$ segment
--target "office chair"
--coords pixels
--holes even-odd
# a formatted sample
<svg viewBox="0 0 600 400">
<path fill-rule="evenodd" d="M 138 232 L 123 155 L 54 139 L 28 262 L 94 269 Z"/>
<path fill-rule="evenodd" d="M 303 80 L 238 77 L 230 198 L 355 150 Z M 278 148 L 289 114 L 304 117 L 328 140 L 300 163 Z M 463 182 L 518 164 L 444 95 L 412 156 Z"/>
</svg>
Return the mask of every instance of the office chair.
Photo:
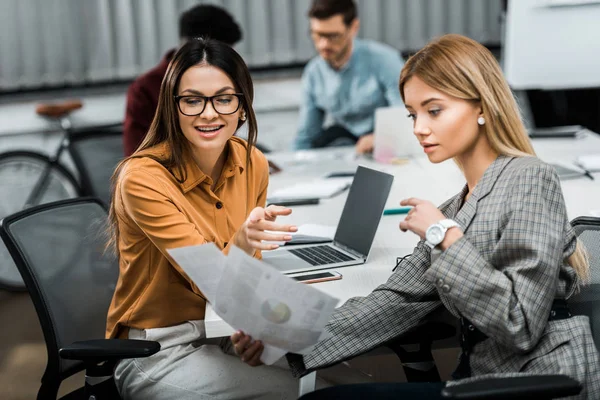
<svg viewBox="0 0 600 400">
<path fill-rule="evenodd" d="M 582 387 L 579 382 L 565 375 L 541 375 L 539 376 L 527 376 L 511 378 L 492 378 L 444 388 L 441 393 L 443 398 L 461 400 L 546 399 L 553 399 L 576 395 L 581 392 Z M 589 317 L 593 336 L 596 347 L 600 349 L 600 225 L 600 218 L 590 217 L 578 217 L 570 222 L 578 237 L 585 246 L 589 257 L 591 280 L 579 293 L 569 299 L 569 307 L 573 315 L 585 315 Z M 336 395 L 335 388 L 327 388 L 301 396 L 302 400 L 334 399 Z"/>
<path fill-rule="evenodd" d="M 593 337 L 597 348 L 600 348 L 600 262 L 600 218 L 596 217 L 578 217 L 571 221 L 571 223 L 578 237 L 585 246 L 588 253 L 588 257 L 590 265 L 590 280 L 589 284 L 583 287 L 581 291 L 570 299 L 569 302 L 572 313 L 576 315 L 587 315 L 590 319 L 590 323 Z"/>
<path fill-rule="evenodd" d="M 156 353 L 160 348 L 158 342 L 114 339 L 104 339 L 107 312 L 116 284 L 119 271 L 117 261 L 104 251 L 107 211 L 99 200 L 90 198 L 78 198 L 49 203 L 26 209 L 3 219 L 0 223 L 0 234 L 21 274 L 34 305 L 41 325 L 47 347 L 48 361 L 37 396 L 39 400 L 56 399 L 61 381 L 82 370 L 86 370 L 86 385 L 62 398 L 64 399 L 118 399 L 119 395 L 112 379 L 113 368 L 120 359 L 146 357 Z"/>
<path fill-rule="evenodd" d="M 392 351 L 399 357 L 407 382 L 441 382 L 439 372 L 433 358 L 432 349 L 434 342 L 442 348 L 451 347 L 457 342 L 456 337 L 457 332 L 455 324 L 451 322 L 452 315 L 444 309 L 432 314 L 428 320 L 404 334 L 374 349 L 372 353 L 366 354 L 380 354 Z M 314 371 L 300 381 L 300 394 L 302 399 L 327 399 L 338 394 L 327 392 L 326 388 L 315 392 L 316 376 L 318 371 Z M 448 346 L 448 341 L 453 344 Z"/>
<path fill-rule="evenodd" d="M 581 385 L 575 380 L 564 375 L 557 375 L 553 376 L 534 376 L 519 378 L 486 380 L 475 384 L 468 384 L 444 389 L 443 393 L 450 399 L 514 399 L 516 395 L 520 395 L 524 398 L 547 399 L 553 399 L 578 394 L 581 390 Z M 579 239 L 584 245 L 588 253 L 590 268 L 590 282 L 578 293 L 569 299 L 569 307 L 572 315 L 585 315 L 589 317 L 592 333 L 596 347 L 600 349 L 600 231 L 600 218 L 592 217 L 579 217 L 570 221 Z"/>
<path fill-rule="evenodd" d="M 441 378 L 432 353 L 433 344 L 441 345 L 441 348 L 458 346 L 457 327 L 456 319 L 445 308 L 440 307 L 422 324 L 401 336 L 394 339 L 384 345 L 391 349 L 398 357 L 401 363 L 407 382 L 440 382 Z"/>
<path fill-rule="evenodd" d="M 116 166 L 123 159 L 122 126 L 116 126 L 99 129 L 81 130 L 73 131 L 69 136 L 69 152 L 80 174 L 81 192 L 81 196 L 90 196 L 98 198 L 106 205 L 110 204 L 110 198 L 111 178 Z"/>
</svg>

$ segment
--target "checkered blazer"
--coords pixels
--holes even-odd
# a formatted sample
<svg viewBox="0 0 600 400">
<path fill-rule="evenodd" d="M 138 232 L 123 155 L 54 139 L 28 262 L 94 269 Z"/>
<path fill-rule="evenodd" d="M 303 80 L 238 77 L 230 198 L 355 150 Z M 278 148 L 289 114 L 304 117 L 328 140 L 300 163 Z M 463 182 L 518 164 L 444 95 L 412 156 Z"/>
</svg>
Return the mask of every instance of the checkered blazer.
<svg viewBox="0 0 600 400">
<path fill-rule="evenodd" d="M 464 235 L 445 251 L 433 257 L 428 246 L 421 240 L 412 255 L 403 261 L 389 279 L 365 298 L 351 298 L 333 314 L 327 328 L 332 336 L 318 343 L 311 353 L 302 357 L 288 356 L 293 371 L 298 375 L 340 362 L 366 352 L 399 336 L 418 325 L 433 311 L 442 305 L 457 317 L 463 316 L 489 337 L 474 348 L 471 354 L 472 377 L 451 384 L 480 379 L 491 375 L 508 376 L 518 373 L 545 374 L 566 374 L 582 382 L 584 389 L 578 398 L 600 399 L 600 362 L 592 337 L 588 317 L 580 316 L 548 322 L 553 298 L 570 298 L 576 288 L 577 274 L 564 260 L 575 250 L 576 237 L 569 223 L 558 177 L 553 168 L 534 157 L 514 157 L 499 156 L 485 172 L 467 201 L 462 205 L 468 187 L 439 207 L 443 214 L 459 223 Z"/>
</svg>

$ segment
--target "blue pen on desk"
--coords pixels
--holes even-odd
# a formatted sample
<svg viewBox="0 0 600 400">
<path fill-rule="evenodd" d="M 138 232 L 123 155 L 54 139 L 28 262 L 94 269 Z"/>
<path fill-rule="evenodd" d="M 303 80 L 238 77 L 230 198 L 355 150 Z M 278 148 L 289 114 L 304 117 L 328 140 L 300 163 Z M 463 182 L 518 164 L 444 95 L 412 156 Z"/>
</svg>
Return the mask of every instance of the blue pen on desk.
<svg viewBox="0 0 600 400">
<path fill-rule="evenodd" d="M 389 215 L 406 214 L 413 208 L 409 206 L 405 206 L 407 207 L 402 207 L 386 209 L 383 211 L 383 215 Z"/>
</svg>

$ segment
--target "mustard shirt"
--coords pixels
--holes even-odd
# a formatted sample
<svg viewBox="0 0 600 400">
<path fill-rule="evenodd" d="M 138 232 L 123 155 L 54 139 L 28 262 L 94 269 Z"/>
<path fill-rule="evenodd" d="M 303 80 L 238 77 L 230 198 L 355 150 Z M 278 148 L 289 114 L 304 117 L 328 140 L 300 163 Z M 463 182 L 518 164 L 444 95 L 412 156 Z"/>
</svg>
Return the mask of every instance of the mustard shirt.
<svg viewBox="0 0 600 400">
<path fill-rule="evenodd" d="M 181 184 L 172 173 L 156 161 L 148 157 L 129 159 L 123 167 L 118 178 L 114 199 L 120 237 L 118 243 L 120 272 L 114 295 L 108 312 L 106 338 L 127 338 L 129 327 L 141 329 L 171 326 L 190 320 L 203 320 L 206 302 L 201 292 L 167 253 L 167 249 L 212 242 L 227 253 L 239 229 L 253 208 L 265 206 L 268 182 L 268 163 L 264 155 L 254 147 L 251 156 L 251 162 L 246 171 L 247 142 L 234 136 L 227 143 L 228 155 L 220 177 L 213 191 L 211 178 L 200 170 L 189 154 L 185 156 L 186 179 Z M 160 144 L 143 152 L 162 159 L 168 155 L 167 144 Z"/>
</svg>

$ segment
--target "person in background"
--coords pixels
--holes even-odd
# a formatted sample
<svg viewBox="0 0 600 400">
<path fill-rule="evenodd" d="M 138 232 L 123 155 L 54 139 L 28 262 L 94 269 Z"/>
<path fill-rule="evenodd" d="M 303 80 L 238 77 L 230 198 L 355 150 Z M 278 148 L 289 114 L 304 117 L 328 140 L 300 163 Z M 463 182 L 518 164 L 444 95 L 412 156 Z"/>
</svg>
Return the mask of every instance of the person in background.
<svg viewBox="0 0 600 400">
<path fill-rule="evenodd" d="M 351 0 L 314 0 L 308 13 L 310 21 L 310 34 L 319 55 L 312 59 L 305 67 L 302 78 L 302 102 L 300 107 L 299 126 L 294 145 L 296 150 L 338 145 L 356 144 L 356 151 L 360 153 L 371 152 L 373 148 L 374 113 L 377 108 L 402 104 L 398 91 L 398 79 L 403 62 L 399 52 L 391 47 L 377 42 L 362 40 L 356 38 L 360 25 L 355 2 Z M 331 125 L 324 127 L 326 117 L 331 121 Z"/>
<path fill-rule="evenodd" d="M 257 134 L 256 116 L 252 108 L 254 92 L 250 74 L 242 58 L 230 46 L 219 41 L 199 38 L 189 40 L 174 54 L 160 88 L 157 111 L 147 134 L 137 151 L 118 165 L 113 177 L 112 202 L 110 207 L 111 239 L 119 259 L 119 277 L 108 313 L 106 337 L 155 340 L 161 344 L 161 350 L 153 356 L 142 359 L 121 360 L 113 373 L 121 397 L 128 399 L 280 399 L 295 398 L 299 382 L 291 376 L 287 364 L 249 371 L 233 353 L 228 339 L 206 339 L 204 321 L 206 301 L 202 292 L 170 256 L 166 250 L 212 242 L 226 254 L 233 245 L 258 258 L 261 251 L 278 247 L 261 241 L 288 241 L 297 227 L 275 223 L 277 216 L 291 214 L 291 209 L 278 206 L 265 207 L 269 177 L 267 159 L 255 146 Z M 233 136 L 244 124 L 248 124 L 248 140 Z"/>
<path fill-rule="evenodd" d="M 399 90 L 414 126 L 414 134 L 432 164 L 453 159 L 463 172 L 466 183 L 460 191 L 438 208 L 426 199 L 408 198 L 399 203 L 413 208 L 399 225 L 401 231 L 414 233 L 421 239 L 411 255 L 403 260 L 387 282 L 365 297 L 351 299 L 335 311 L 326 328 L 331 336 L 319 342 L 308 355 L 287 355 L 291 366 L 299 375 L 355 357 L 398 337 L 422 323 L 434 310 L 444 307 L 460 321 L 462 354 L 448 386 L 488 378 L 564 374 L 578 381 L 584 389 L 572 399 L 600 399 L 600 361 L 587 316 L 573 316 L 569 311 L 569 298 L 589 280 L 590 268 L 586 254 L 569 221 L 558 175 L 553 167 L 537 158 L 522 121 L 517 104 L 496 60 L 489 50 L 472 39 L 459 35 L 446 35 L 432 41 L 408 60 L 400 76 Z M 440 399 L 444 383 L 399 383 L 340 386 L 324 389 L 317 398 Z M 257 365 L 263 344 L 237 331 L 232 337 L 235 350 L 249 365 Z"/>
<path fill-rule="evenodd" d="M 124 156 L 130 156 L 138 148 L 148 131 L 157 108 L 160 85 L 166 73 L 168 65 L 177 49 L 171 49 L 164 56 L 157 66 L 135 79 L 129 87 L 127 92 L 126 111 L 123 129 L 123 136 Z M 198 5 L 184 12 L 179 18 L 179 31 L 180 45 L 186 43 L 189 39 L 197 37 L 209 37 L 232 46 L 239 42 L 242 38 L 242 33 L 239 26 L 230 14 L 223 9 L 212 5 Z"/>
</svg>

